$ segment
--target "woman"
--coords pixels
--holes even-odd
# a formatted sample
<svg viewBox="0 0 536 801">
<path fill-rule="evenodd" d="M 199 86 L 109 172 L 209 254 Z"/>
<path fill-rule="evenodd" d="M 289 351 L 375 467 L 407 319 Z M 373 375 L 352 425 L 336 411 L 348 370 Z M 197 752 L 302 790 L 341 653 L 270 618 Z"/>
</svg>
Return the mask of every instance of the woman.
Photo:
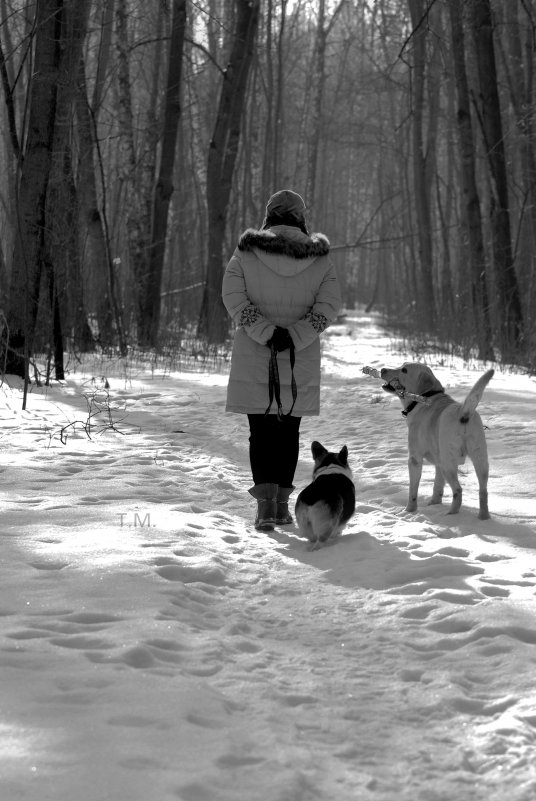
<svg viewBox="0 0 536 801">
<path fill-rule="evenodd" d="M 309 234 L 305 222 L 305 204 L 300 195 L 285 188 L 270 197 L 261 230 L 248 229 L 242 235 L 225 272 L 223 283 L 223 302 L 237 326 L 233 347 L 226 411 L 247 414 L 250 428 L 250 462 L 254 485 L 249 491 L 258 502 L 255 526 L 256 530 L 272 530 L 274 525 L 292 523 L 288 503 L 299 453 L 299 429 L 302 415 L 319 415 L 320 399 L 320 347 L 319 336 L 336 317 L 340 306 L 340 291 L 335 269 L 329 258 L 329 241 L 321 234 Z"/>
</svg>

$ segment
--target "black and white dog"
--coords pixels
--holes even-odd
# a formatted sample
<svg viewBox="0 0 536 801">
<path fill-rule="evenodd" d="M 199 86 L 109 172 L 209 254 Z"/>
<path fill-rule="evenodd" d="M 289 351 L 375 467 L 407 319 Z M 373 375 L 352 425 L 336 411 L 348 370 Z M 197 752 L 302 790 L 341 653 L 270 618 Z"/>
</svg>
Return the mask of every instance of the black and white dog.
<svg viewBox="0 0 536 801">
<path fill-rule="evenodd" d="M 355 511 L 355 490 L 351 470 L 348 465 L 348 451 L 346 445 L 337 453 L 330 452 L 316 440 L 310 445 L 314 461 L 313 480 L 296 498 L 295 513 L 300 533 L 310 541 L 312 550 L 318 549 L 331 538 L 339 534 Z"/>
</svg>

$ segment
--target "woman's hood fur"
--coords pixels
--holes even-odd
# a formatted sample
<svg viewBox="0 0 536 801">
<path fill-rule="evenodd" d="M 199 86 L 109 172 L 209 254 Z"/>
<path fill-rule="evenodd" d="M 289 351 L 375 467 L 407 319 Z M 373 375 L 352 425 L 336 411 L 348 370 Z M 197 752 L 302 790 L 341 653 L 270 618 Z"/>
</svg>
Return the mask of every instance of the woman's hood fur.
<svg viewBox="0 0 536 801">
<path fill-rule="evenodd" d="M 251 251 L 256 248 L 268 254 L 286 256 L 296 259 L 309 259 L 327 255 L 330 248 L 329 240 L 322 233 L 313 233 L 308 236 L 304 234 L 298 229 L 285 226 L 279 226 L 272 229 L 255 230 L 251 228 L 246 230 L 240 237 L 237 248 L 241 251 Z"/>
</svg>

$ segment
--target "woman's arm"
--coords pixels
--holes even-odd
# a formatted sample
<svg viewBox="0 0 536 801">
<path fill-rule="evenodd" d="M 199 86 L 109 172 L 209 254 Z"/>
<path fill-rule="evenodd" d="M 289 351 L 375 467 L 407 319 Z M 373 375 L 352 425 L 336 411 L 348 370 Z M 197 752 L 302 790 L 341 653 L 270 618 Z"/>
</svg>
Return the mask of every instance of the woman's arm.
<svg viewBox="0 0 536 801">
<path fill-rule="evenodd" d="M 275 325 L 264 317 L 258 307 L 252 304 L 247 294 L 245 280 L 239 252 L 237 248 L 231 258 L 224 273 L 222 288 L 222 296 L 223 302 L 228 312 L 238 326 L 243 328 L 250 337 L 260 344 L 265 345 L 274 333 Z"/>
<path fill-rule="evenodd" d="M 330 325 L 336 318 L 341 305 L 341 298 L 340 287 L 334 265 L 330 265 L 320 285 L 312 307 L 307 312 L 301 320 L 288 326 L 289 331 L 297 351 L 306 347 Z"/>
</svg>

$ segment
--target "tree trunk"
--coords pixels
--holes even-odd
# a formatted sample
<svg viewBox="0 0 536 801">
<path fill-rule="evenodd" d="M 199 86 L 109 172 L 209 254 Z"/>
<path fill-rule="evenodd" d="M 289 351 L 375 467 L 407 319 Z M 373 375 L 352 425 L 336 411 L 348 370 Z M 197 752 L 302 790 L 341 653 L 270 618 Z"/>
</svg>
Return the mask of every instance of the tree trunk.
<svg viewBox="0 0 536 801">
<path fill-rule="evenodd" d="M 323 108 L 326 89 L 326 50 L 328 37 L 332 29 L 338 15 L 344 6 L 345 0 L 340 0 L 328 23 L 326 25 L 326 5 L 325 0 L 319 0 L 315 40 L 313 56 L 311 85 L 312 89 L 312 101 L 307 120 L 308 138 L 307 172 L 307 183 L 305 191 L 306 202 L 309 208 L 316 209 L 318 174 L 318 169 L 320 146 L 323 134 Z"/>
<path fill-rule="evenodd" d="M 85 352 L 94 346 L 85 310 L 78 231 L 78 201 L 74 179 L 72 159 L 72 127 L 78 92 L 78 71 L 87 28 L 90 0 L 64 0 L 59 18 L 60 24 L 58 33 L 60 54 L 52 157 L 47 191 L 46 208 L 47 227 L 45 233 L 46 259 L 54 273 L 54 303 L 58 302 L 58 312 L 61 316 L 61 328 L 63 335 L 69 338 L 71 347 Z"/>
<path fill-rule="evenodd" d="M 267 0 L 265 26 L 266 38 L 263 44 L 266 55 L 265 101 L 266 107 L 266 116 L 264 128 L 264 139 L 261 186 L 261 197 L 266 198 L 275 190 L 273 180 L 274 160 L 274 85 L 275 87 L 272 31 L 274 20 L 273 0 Z"/>
<path fill-rule="evenodd" d="M 102 345 L 111 345 L 114 341 L 114 323 L 121 353 L 126 353 L 122 318 L 110 248 L 106 215 L 106 189 L 102 175 L 102 155 L 97 145 L 97 123 L 106 81 L 112 45 L 114 10 L 114 0 L 101 0 L 99 48 L 92 96 L 89 100 L 86 78 L 86 66 L 83 56 L 80 61 L 77 103 L 77 128 L 80 141 L 77 181 L 82 268 L 86 283 L 89 309 L 96 316 L 99 340 Z M 98 198 L 96 171 L 97 164 L 102 187 L 102 204 Z"/>
<path fill-rule="evenodd" d="M 493 358 L 491 322 L 490 321 L 485 258 L 480 204 L 476 179 L 476 160 L 470 106 L 470 98 L 466 70 L 464 42 L 465 38 L 462 17 L 463 6 L 461 0 L 451 0 L 449 7 L 451 38 L 457 96 L 457 111 L 456 115 L 461 164 L 461 178 L 463 197 L 462 219 L 468 241 L 468 249 L 472 286 L 472 302 L 479 353 L 479 358 L 489 360 Z"/>
<path fill-rule="evenodd" d="M 90 313 L 95 315 L 100 343 L 104 346 L 112 344 L 114 338 L 113 331 L 113 307 L 109 284 L 109 250 L 98 197 L 95 167 L 95 123 L 88 102 L 84 60 L 80 59 L 77 101 L 77 131 L 79 139 L 79 155 L 77 177 L 77 192 L 79 204 L 79 235 L 82 270 L 85 281 L 85 294 L 87 307 Z"/>
<path fill-rule="evenodd" d="M 19 186 L 19 203 L 7 320 L 7 343 L 5 334 L 2 344 L 5 352 L 6 372 L 25 377 L 28 354 L 32 353 L 38 311 L 42 270 L 45 247 L 47 186 L 51 167 L 59 63 L 60 59 L 59 32 L 61 0 L 40 0 L 36 11 L 34 68 L 29 89 L 29 109 L 28 130 Z"/>
<path fill-rule="evenodd" d="M 209 148 L 207 171 L 208 253 L 207 273 L 199 326 L 199 334 L 205 336 L 211 344 L 225 341 L 228 329 L 227 315 L 221 299 L 221 285 L 223 270 L 223 246 L 228 212 L 228 208 L 240 138 L 242 115 L 244 109 L 248 77 L 252 61 L 258 22 L 260 0 L 235 0 L 237 9 L 235 33 L 229 62 L 224 74 L 216 122 Z"/>
<path fill-rule="evenodd" d="M 319 0 L 312 68 L 312 101 L 308 116 L 307 181 L 305 192 L 306 202 L 309 208 L 316 209 L 317 172 L 319 145 L 322 129 L 322 107 L 326 81 L 325 68 L 325 56 L 327 35 L 325 28 L 325 0 Z"/>
<path fill-rule="evenodd" d="M 281 172 L 281 153 L 283 149 L 283 141 L 282 143 L 285 119 L 285 106 L 284 102 L 285 92 L 285 70 L 284 47 L 286 28 L 287 12 L 288 0 L 281 0 L 281 14 L 277 45 L 277 76 L 275 92 L 274 119 L 274 145 L 273 156 L 274 158 L 272 187 L 276 192 L 279 185 Z"/>
<path fill-rule="evenodd" d="M 148 344 L 155 348 L 158 338 L 160 318 L 162 273 L 166 243 L 169 204 L 173 189 L 172 177 L 174 169 L 178 127 L 181 113 L 180 98 L 183 49 L 186 25 L 186 0 L 174 0 L 171 35 L 170 39 L 164 125 L 159 174 L 154 194 L 151 243 L 149 252 L 148 281 L 143 318 Z"/>
<path fill-rule="evenodd" d="M 91 102 L 91 107 L 94 114 L 98 114 L 101 104 L 107 78 L 107 74 L 112 46 L 113 20 L 114 18 L 114 0 L 101 0 L 102 6 L 101 12 L 100 41 L 95 80 Z"/>
<path fill-rule="evenodd" d="M 532 5 L 521 4 L 517 0 L 512 0 L 502 8 L 506 21 L 505 30 L 507 34 L 508 49 L 504 56 L 504 67 L 508 80 L 512 105 L 519 134 L 519 158 L 521 169 L 520 181 L 523 188 L 524 204 L 519 224 L 521 245 L 519 250 L 520 280 L 524 277 L 523 290 L 525 309 L 532 310 L 536 303 L 536 138 L 534 115 L 528 111 L 534 108 L 534 54 L 536 47 L 532 26 L 526 28 L 527 42 L 523 43 L 519 15 L 521 5 L 525 14 L 530 15 Z"/>
<path fill-rule="evenodd" d="M 129 64 L 129 48 L 127 24 L 128 14 L 127 0 L 117 0 L 115 10 L 116 33 L 118 64 L 117 62 L 118 85 L 118 115 L 120 131 L 120 162 L 119 173 L 122 184 L 123 195 L 126 199 L 126 226 L 130 267 L 134 280 L 134 294 L 136 306 L 136 318 L 138 326 L 138 334 L 141 340 L 145 339 L 143 328 L 144 296 L 146 289 L 146 271 L 150 224 L 150 191 L 144 191 L 142 176 L 138 161 L 134 140 L 134 129 Z M 140 159 L 143 166 L 143 155 Z"/>
<path fill-rule="evenodd" d="M 431 196 L 427 161 L 428 155 L 425 149 L 424 114 L 426 71 L 426 43 L 427 29 L 424 19 L 427 12 L 423 0 L 408 0 L 413 28 L 412 98 L 413 172 L 415 209 L 417 221 L 418 249 L 420 272 L 420 295 L 417 299 L 419 306 L 417 316 L 423 326 L 428 330 L 433 329 L 436 319 L 433 279 L 433 251 L 431 227 Z"/>
<path fill-rule="evenodd" d="M 484 142 L 492 188 L 490 217 L 496 281 L 498 297 L 499 329 L 498 343 L 504 360 L 514 357 L 523 341 L 523 319 L 512 248 L 505 150 L 498 90 L 491 11 L 489 0 L 469 0 L 468 6 L 476 55 L 479 84 L 479 108 Z"/>
</svg>

